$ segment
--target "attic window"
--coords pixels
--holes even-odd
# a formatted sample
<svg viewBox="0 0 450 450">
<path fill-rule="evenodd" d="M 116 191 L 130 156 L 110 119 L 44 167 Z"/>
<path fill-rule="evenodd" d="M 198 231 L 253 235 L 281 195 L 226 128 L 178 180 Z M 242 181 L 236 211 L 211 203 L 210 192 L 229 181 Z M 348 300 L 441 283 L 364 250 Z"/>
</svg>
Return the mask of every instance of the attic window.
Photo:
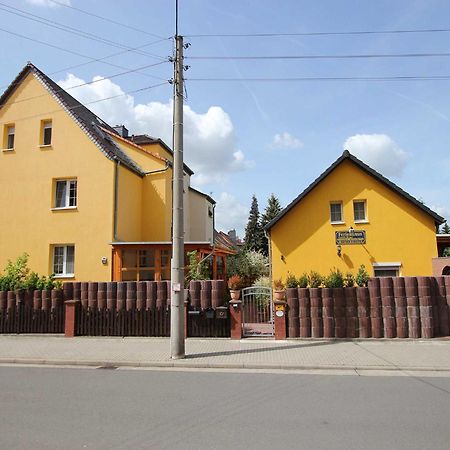
<svg viewBox="0 0 450 450">
<path fill-rule="evenodd" d="M 50 120 L 45 120 L 47 121 L 42 121 L 41 128 L 41 145 L 46 146 L 50 146 L 52 143 L 52 121 Z"/>
<path fill-rule="evenodd" d="M 330 219 L 331 223 L 343 223 L 343 221 L 342 202 L 331 202 L 330 205 Z"/>
<path fill-rule="evenodd" d="M 12 125 L 6 125 L 5 128 L 4 148 L 8 150 L 13 150 L 14 148 L 15 131 L 15 127 L 12 123 Z"/>
</svg>

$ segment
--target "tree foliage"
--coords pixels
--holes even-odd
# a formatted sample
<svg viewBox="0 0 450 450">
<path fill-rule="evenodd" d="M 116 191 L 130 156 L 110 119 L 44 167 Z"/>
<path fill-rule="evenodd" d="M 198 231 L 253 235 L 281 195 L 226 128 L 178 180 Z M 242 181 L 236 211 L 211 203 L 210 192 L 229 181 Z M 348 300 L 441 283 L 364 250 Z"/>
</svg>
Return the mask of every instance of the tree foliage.
<svg viewBox="0 0 450 450">
<path fill-rule="evenodd" d="M 267 205 L 261 217 L 261 228 L 264 232 L 264 227 L 276 217 L 282 210 L 281 204 L 276 196 L 272 193 L 268 199 Z M 269 245 L 268 238 L 263 231 L 262 249 L 261 250 L 264 255 L 268 256 L 269 252 Z"/>
<path fill-rule="evenodd" d="M 244 251 L 255 251 L 260 252 L 263 248 L 263 242 L 264 234 L 263 230 L 261 226 L 259 208 L 257 198 L 253 194 L 252 201 L 247 224 L 245 231 L 244 246 Z"/>
<path fill-rule="evenodd" d="M 442 226 L 441 230 L 441 234 L 450 234 L 450 227 L 447 222 L 447 220 Z"/>
</svg>

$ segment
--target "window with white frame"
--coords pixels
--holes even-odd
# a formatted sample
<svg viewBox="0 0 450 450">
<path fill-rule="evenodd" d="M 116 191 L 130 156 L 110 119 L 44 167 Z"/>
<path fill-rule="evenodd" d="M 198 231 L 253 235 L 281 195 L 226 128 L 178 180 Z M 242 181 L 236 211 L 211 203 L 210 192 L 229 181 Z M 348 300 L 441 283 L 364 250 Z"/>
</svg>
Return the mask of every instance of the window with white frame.
<svg viewBox="0 0 450 450">
<path fill-rule="evenodd" d="M 366 206 L 366 201 L 364 200 L 356 200 L 353 202 L 354 214 L 354 221 L 357 222 L 362 222 L 367 221 Z"/>
<path fill-rule="evenodd" d="M 42 121 L 41 141 L 41 145 L 46 146 L 50 146 L 52 142 L 52 120 Z"/>
<path fill-rule="evenodd" d="M 73 208 L 77 206 L 77 179 L 67 179 L 65 180 L 56 180 L 55 191 L 55 199 L 54 208 Z"/>
<path fill-rule="evenodd" d="M 13 125 L 8 125 L 6 128 L 6 149 L 10 150 L 14 149 L 15 131 L 15 126 Z"/>
<path fill-rule="evenodd" d="M 375 263 L 373 264 L 374 274 L 375 277 L 396 277 L 400 275 L 400 271 L 401 263 L 397 262 L 393 263 Z"/>
<path fill-rule="evenodd" d="M 330 217 L 331 223 L 341 223 L 343 222 L 342 203 L 343 202 L 331 202 L 330 205 Z"/>
<path fill-rule="evenodd" d="M 69 277 L 74 275 L 74 245 L 66 245 L 62 246 L 58 245 L 53 247 L 53 273 L 58 277 Z"/>
</svg>

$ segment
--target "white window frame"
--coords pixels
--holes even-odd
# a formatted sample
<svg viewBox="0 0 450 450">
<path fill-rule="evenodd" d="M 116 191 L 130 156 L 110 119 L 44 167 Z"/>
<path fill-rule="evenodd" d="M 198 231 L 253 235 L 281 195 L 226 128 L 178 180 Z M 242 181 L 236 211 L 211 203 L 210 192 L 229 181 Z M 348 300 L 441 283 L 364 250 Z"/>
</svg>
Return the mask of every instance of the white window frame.
<svg viewBox="0 0 450 450">
<path fill-rule="evenodd" d="M 368 222 L 367 207 L 367 202 L 368 201 L 360 199 L 362 200 L 353 200 L 353 213 L 354 223 L 366 223 Z M 360 204 L 362 203 L 364 207 L 364 219 L 356 219 L 355 214 L 356 216 L 355 204 Z"/>
<path fill-rule="evenodd" d="M 401 262 L 386 262 L 384 263 L 373 263 L 374 276 L 377 277 L 376 272 L 377 268 L 379 270 L 391 270 L 396 271 L 396 275 L 394 276 L 401 276 L 400 269 L 402 265 Z"/>
<path fill-rule="evenodd" d="M 53 146 L 52 145 L 53 137 L 53 124 L 52 120 L 44 120 L 42 122 L 40 147 L 44 147 L 44 148 Z M 46 144 L 45 141 L 45 130 L 47 129 L 51 129 L 50 143 Z"/>
<path fill-rule="evenodd" d="M 15 125 L 13 124 L 11 124 L 6 126 L 6 144 L 5 149 L 8 150 L 14 150 L 15 140 Z M 11 148 L 9 145 L 9 138 L 12 134 L 13 138 L 13 144 Z M 11 131 L 12 129 L 12 133 Z"/>
<path fill-rule="evenodd" d="M 52 252 L 52 272 L 55 278 L 74 278 L 75 252 L 75 245 L 71 244 L 65 245 L 53 245 Z M 57 248 L 63 248 L 63 273 L 55 273 L 55 253 Z M 73 268 L 73 272 L 68 272 L 67 269 L 68 264 L 67 257 L 67 253 L 69 247 L 73 248 L 73 263 L 72 261 Z"/>
<path fill-rule="evenodd" d="M 76 209 L 78 204 L 78 184 L 76 178 L 72 178 L 68 179 L 55 179 L 54 197 L 54 201 L 53 199 L 54 206 L 51 210 L 72 209 Z M 64 206 L 57 206 L 57 189 L 58 183 L 66 183 L 66 189 L 64 201 Z M 72 182 L 75 182 L 76 195 L 75 200 L 75 205 L 70 205 L 70 190 Z"/>
<path fill-rule="evenodd" d="M 329 205 L 330 217 L 330 223 L 333 224 L 343 224 L 345 223 L 343 213 L 343 205 L 342 201 L 331 201 Z M 333 221 L 332 214 L 332 205 L 339 205 L 340 209 L 340 213 L 341 219 L 340 221 Z"/>
</svg>

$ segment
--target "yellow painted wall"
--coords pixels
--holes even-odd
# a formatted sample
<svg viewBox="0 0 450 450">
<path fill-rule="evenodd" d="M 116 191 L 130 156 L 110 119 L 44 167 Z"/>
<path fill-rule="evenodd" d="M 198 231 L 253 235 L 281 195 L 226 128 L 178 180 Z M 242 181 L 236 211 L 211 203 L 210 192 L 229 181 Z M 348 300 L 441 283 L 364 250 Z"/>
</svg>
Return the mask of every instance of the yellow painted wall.
<svg viewBox="0 0 450 450">
<path fill-rule="evenodd" d="M 75 244 L 75 276 L 77 280 L 109 280 L 111 275 L 111 248 L 109 243 L 112 239 L 113 227 L 113 188 L 114 166 L 90 140 L 74 121 L 67 114 L 33 75 L 29 75 L 0 110 L 0 133 L 3 133 L 3 125 L 11 122 L 15 123 L 15 152 L 0 151 L 0 271 L 9 259 L 14 259 L 24 252 L 30 253 L 30 268 L 42 274 L 52 273 L 50 245 L 55 244 Z M 53 201 L 52 195 L 54 178 L 76 177 L 78 181 L 78 210 L 52 211 Z M 39 149 L 40 122 L 47 119 L 53 120 L 52 148 Z M 100 260 L 104 256 L 108 258 L 108 265 L 103 265 Z M 21 102 L 21 100 L 37 96 L 36 99 Z"/>
<path fill-rule="evenodd" d="M 172 170 L 168 169 L 166 172 L 153 174 L 146 176 L 143 181 L 142 210 L 142 241 L 171 241 L 171 182 Z"/>
<path fill-rule="evenodd" d="M 272 264 L 273 277 L 285 279 L 288 272 L 297 275 L 314 270 L 324 275 L 328 274 L 331 268 L 336 267 L 345 273 L 349 271 L 356 273 L 360 265 L 364 264 L 369 274 L 373 276 L 373 263 L 401 262 L 400 276 L 427 276 L 432 274 L 432 257 L 437 256 L 435 223 L 433 218 L 356 166 L 346 159 L 279 221 L 271 228 Z M 338 258 L 335 240 L 335 231 L 347 231 L 351 225 L 356 230 L 366 230 L 366 245 L 342 245 L 342 256 Z M 368 223 L 355 224 L 353 217 L 353 200 L 367 200 Z M 331 201 L 343 201 L 343 225 L 334 225 L 330 224 L 330 205 Z"/>
<path fill-rule="evenodd" d="M 118 185 L 117 220 L 117 232 L 116 241 L 135 242 L 141 241 L 142 211 L 142 191 L 143 179 L 120 164 L 119 168 Z"/>
</svg>

